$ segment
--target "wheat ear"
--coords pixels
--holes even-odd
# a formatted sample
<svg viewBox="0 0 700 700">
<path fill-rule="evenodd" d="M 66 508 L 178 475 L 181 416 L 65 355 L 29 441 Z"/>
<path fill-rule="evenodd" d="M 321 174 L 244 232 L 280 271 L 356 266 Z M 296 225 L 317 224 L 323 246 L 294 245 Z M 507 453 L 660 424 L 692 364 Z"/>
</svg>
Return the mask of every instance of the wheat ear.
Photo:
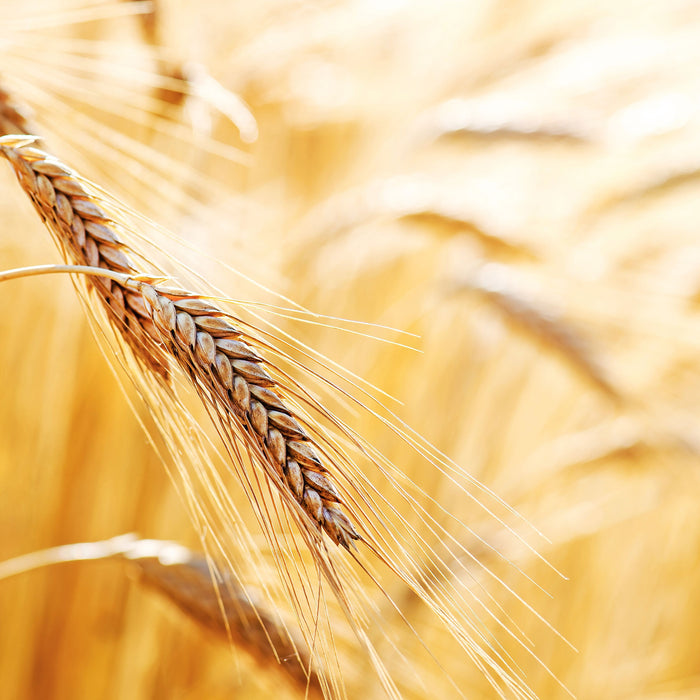
<svg viewBox="0 0 700 700">
<path fill-rule="evenodd" d="M 5 134 L 26 134 L 37 133 L 33 127 L 31 113 L 27 107 L 16 102 L 8 91 L 0 83 L 0 133 Z"/>
<path fill-rule="evenodd" d="M 289 628 L 275 611 L 264 605 L 251 590 L 242 587 L 230 573 L 213 572 L 210 563 L 202 556 L 174 542 L 154 540 L 136 540 L 122 555 L 138 567 L 140 581 L 172 601 L 182 612 L 213 632 L 232 641 L 238 647 L 246 651 L 260 664 L 266 667 L 277 666 L 301 689 L 313 697 L 322 697 L 320 678 L 313 669 L 308 650 L 294 630 Z"/>
<path fill-rule="evenodd" d="M 504 317 L 514 327 L 521 330 L 526 337 L 537 342 L 544 348 L 560 356 L 576 372 L 613 401 L 624 401 L 624 397 L 610 379 L 584 336 L 553 309 L 534 299 L 530 298 L 510 282 L 511 272 L 508 267 L 497 263 L 489 263 L 473 274 L 462 275 L 455 282 L 455 291 L 465 290 L 478 294 Z"/>
<path fill-rule="evenodd" d="M 264 358 L 243 339 L 244 334 L 227 319 L 224 311 L 195 293 L 163 288 L 141 281 L 134 285 L 94 276 L 89 283 L 107 312 L 108 318 L 143 365 L 163 378 L 167 378 L 171 359 L 183 369 L 193 382 L 232 422 L 252 454 L 256 456 L 275 486 L 285 495 L 294 499 L 311 519 L 336 543 L 349 549 L 360 536 L 340 506 L 341 499 L 330 479 L 317 447 L 280 395 L 280 387 L 266 369 Z M 120 238 L 115 221 L 105 212 L 74 171 L 47 153 L 15 137 L 2 137 L 0 141 L 0 153 L 11 163 L 20 184 L 56 240 L 65 258 L 80 265 L 99 267 L 134 276 L 140 273 L 125 252 L 127 248 Z"/>
</svg>

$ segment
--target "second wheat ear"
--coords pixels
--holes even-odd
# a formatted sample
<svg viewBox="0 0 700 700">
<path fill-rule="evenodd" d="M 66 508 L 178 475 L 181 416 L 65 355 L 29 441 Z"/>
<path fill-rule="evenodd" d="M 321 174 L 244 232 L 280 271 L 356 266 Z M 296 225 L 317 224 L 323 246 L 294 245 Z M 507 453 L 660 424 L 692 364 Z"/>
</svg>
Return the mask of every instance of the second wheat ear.
<svg viewBox="0 0 700 700">
<path fill-rule="evenodd" d="M 327 534 L 334 543 L 350 549 L 361 537 L 341 506 L 341 496 L 335 487 L 321 456 L 321 451 L 295 415 L 276 379 L 268 372 L 266 360 L 253 346 L 245 333 L 230 322 L 225 311 L 193 292 L 160 288 L 143 280 L 134 285 L 100 277 L 91 277 L 88 283 L 105 310 L 112 326 L 123 339 L 144 368 L 167 382 L 172 364 L 179 366 L 208 400 L 234 424 L 240 438 L 282 495 L 297 502 L 308 518 Z M 11 164 L 20 184 L 56 241 L 66 261 L 80 265 L 99 267 L 132 276 L 149 273 L 135 266 L 112 218 L 73 170 L 42 150 L 27 144 L 28 138 L 0 137 L 0 152 Z"/>
</svg>

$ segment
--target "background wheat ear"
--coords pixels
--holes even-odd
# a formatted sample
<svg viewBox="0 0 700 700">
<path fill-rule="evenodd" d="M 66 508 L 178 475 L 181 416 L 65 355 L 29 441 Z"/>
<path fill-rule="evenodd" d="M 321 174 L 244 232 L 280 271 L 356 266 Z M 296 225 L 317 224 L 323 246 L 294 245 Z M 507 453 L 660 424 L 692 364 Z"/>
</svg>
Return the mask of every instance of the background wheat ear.
<svg viewBox="0 0 700 700">
<path fill-rule="evenodd" d="M 284 622 L 275 609 L 265 605 L 253 591 L 242 589 L 232 576 L 218 570 L 203 557 L 177 544 L 150 540 L 137 542 L 123 555 L 136 566 L 141 581 L 172 601 L 188 616 L 251 655 L 263 669 L 277 668 L 304 693 L 314 698 L 322 698 L 322 688 L 303 639 L 289 624 Z"/>
<path fill-rule="evenodd" d="M 215 564 L 199 554 L 175 542 L 140 539 L 133 535 L 121 535 L 105 541 L 71 544 L 34 552 L 0 563 L 0 580 L 58 564 L 107 561 L 125 561 L 129 563 L 131 574 L 141 583 L 173 602 L 187 617 L 250 656 L 264 669 L 279 669 L 281 676 L 309 697 L 322 698 L 322 688 L 302 638 L 273 608 L 264 605 L 259 593 L 245 589 L 229 575 L 218 570 Z"/>
<path fill-rule="evenodd" d="M 15 101 L 11 93 L 0 84 L 0 133 L 4 135 L 7 134 L 39 134 L 38 130 L 32 122 L 32 116 L 28 107 Z"/>
</svg>

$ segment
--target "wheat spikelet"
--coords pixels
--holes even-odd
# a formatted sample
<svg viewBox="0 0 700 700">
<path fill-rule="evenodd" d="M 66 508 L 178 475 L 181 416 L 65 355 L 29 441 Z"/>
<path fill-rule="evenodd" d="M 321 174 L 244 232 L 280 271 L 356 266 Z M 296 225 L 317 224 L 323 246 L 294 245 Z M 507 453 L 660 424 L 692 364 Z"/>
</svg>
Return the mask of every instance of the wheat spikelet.
<svg viewBox="0 0 700 700">
<path fill-rule="evenodd" d="M 600 201 L 593 203 L 585 215 L 595 221 L 616 208 L 629 205 L 633 206 L 642 201 L 647 201 L 673 193 L 676 189 L 691 185 L 700 178 L 700 164 L 694 155 L 690 155 L 684 161 L 670 165 L 661 165 L 650 173 L 640 173 L 634 182 L 625 184 L 616 191 L 608 192 Z"/>
<path fill-rule="evenodd" d="M 41 150 L 31 148 L 19 149 L 10 148 L 2 151 L 12 164 L 19 180 L 43 220 L 55 236 L 65 258 L 81 264 L 96 266 L 123 273 L 135 272 L 133 264 L 123 251 L 124 246 L 115 230 L 108 225 L 109 221 L 105 214 L 91 201 L 82 185 L 73 178 L 70 170 Z M 87 282 L 102 302 L 110 321 L 133 350 L 135 355 L 146 367 L 167 378 L 168 372 L 167 361 L 157 334 L 144 310 L 142 301 L 132 292 L 109 280 L 96 278 Z"/>
<path fill-rule="evenodd" d="M 112 325 L 127 342 L 143 365 L 167 379 L 170 357 L 191 377 L 194 384 L 230 417 L 274 484 L 302 507 L 312 523 L 317 523 L 335 543 L 349 549 L 360 536 L 340 506 L 341 498 L 331 481 L 317 447 L 283 400 L 276 382 L 265 368 L 263 359 L 242 337 L 243 333 L 229 322 L 224 311 L 192 292 L 162 288 L 141 281 L 138 287 L 140 293 L 113 280 L 96 278 L 90 283 L 104 307 Z M 73 171 L 43 151 L 6 138 L 0 141 L 0 150 L 12 165 L 20 183 L 41 217 L 55 237 L 65 257 L 76 263 L 134 275 L 138 272 L 129 257 L 111 218 L 88 192 Z"/>
</svg>

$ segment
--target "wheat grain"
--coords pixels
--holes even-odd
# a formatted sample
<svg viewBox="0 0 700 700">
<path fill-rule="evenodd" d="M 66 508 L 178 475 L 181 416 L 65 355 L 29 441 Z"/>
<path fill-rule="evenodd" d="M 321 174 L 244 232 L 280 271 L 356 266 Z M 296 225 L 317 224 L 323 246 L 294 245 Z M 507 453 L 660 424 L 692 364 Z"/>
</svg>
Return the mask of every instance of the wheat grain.
<svg viewBox="0 0 700 700">
<path fill-rule="evenodd" d="M 264 360 L 226 316 L 223 310 L 192 292 L 157 287 L 144 282 L 139 283 L 140 294 L 114 280 L 95 277 L 89 282 L 106 311 L 112 325 L 129 345 L 142 365 L 166 379 L 172 358 L 190 377 L 197 388 L 227 415 L 275 485 L 286 495 L 296 501 L 311 519 L 337 544 L 349 549 L 360 536 L 340 506 L 341 498 L 331 480 L 317 447 L 281 396 L 277 382 L 267 371 Z M 0 151 L 10 162 L 22 187 L 42 219 L 54 236 L 65 258 L 80 265 L 97 266 L 121 273 L 135 274 L 139 272 L 128 256 L 114 222 L 72 170 L 45 152 L 16 139 L 0 138 Z"/>
</svg>

